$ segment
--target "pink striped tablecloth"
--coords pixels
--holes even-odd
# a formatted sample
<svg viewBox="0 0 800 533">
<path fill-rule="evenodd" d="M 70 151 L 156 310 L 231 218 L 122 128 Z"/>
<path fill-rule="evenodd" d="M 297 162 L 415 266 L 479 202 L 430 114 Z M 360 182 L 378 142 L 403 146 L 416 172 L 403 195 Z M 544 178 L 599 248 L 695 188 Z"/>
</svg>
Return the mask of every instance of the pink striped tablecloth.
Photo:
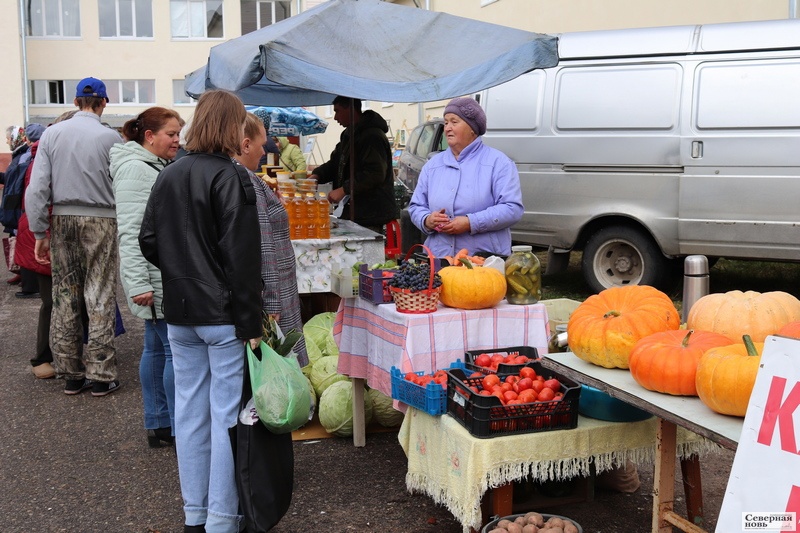
<svg viewBox="0 0 800 533">
<path fill-rule="evenodd" d="M 533 346 L 542 354 L 547 353 L 549 330 L 547 311 L 543 304 L 511 305 L 503 301 L 494 308 L 479 310 L 463 310 L 446 307 L 440 304 L 436 312 L 424 314 L 407 314 L 397 312 L 394 303 L 377 305 L 359 298 L 341 300 L 333 328 L 334 336 L 340 351 L 338 372 L 354 378 L 365 378 L 369 386 L 391 395 L 391 380 L 390 371 L 393 366 L 404 372 L 428 372 L 447 367 L 458 359 L 464 360 L 465 351 L 502 348 L 516 346 Z"/>
</svg>

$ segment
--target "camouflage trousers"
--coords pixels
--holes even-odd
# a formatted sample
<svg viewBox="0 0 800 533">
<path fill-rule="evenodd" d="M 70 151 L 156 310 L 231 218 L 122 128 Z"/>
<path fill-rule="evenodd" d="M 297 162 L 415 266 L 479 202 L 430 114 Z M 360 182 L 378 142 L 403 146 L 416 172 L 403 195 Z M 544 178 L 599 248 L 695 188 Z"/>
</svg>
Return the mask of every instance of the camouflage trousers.
<svg viewBox="0 0 800 533">
<path fill-rule="evenodd" d="M 50 343 L 57 375 L 72 380 L 86 378 L 103 382 L 114 381 L 117 377 L 117 365 L 115 345 L 115 317 L 118 262 L 117 227 L 116 219 L 101 217 L 61 215 L 52 217 L 51 228 L 51 255 L 53 303 L 50 336 Z M 84 347 L 84 325 L 81 316 L 81 299 L 84 303 L 88 317 L 87 331 L 88 341 Z"/>
</svg>

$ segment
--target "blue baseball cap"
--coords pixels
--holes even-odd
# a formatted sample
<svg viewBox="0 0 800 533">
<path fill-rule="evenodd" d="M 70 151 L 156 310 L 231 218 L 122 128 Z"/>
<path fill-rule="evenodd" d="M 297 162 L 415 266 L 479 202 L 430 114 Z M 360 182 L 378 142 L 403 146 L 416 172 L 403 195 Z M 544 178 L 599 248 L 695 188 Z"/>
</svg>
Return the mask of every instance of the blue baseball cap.
<svg viewBox="0 0 800 533">
<path fill-rule="evenodd" d="M 106 90 L 105 84 L 100 80 L 92 77 L 82 79 L 78 84 L 76 91 L 76 97 L 97 97 L 104 98 L 108 103 L 109 99 Z"/>
</svg>

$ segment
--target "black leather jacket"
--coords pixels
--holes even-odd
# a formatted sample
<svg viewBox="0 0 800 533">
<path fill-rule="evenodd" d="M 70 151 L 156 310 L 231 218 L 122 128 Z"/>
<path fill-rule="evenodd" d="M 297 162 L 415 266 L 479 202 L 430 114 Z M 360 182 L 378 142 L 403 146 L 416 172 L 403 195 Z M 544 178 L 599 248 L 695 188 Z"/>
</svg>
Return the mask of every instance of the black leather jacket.
<svg viewBox="0 0 800 533">
<path fill-rule="evenodd" d="M 159 174 L 148 201 L 139 236 L 140 247 L 145 258 L 162 270 L 164 296 L 163 311 L 167 323 L 181 325 L 235 325 L 236 337 L 246 339 L 260 337 L 262 333 L 261 317 L 262 301 L 260 234 L 255 193 L 246 169 L 223 154 L 190 153 L 168 166 Z"/>
</svg>

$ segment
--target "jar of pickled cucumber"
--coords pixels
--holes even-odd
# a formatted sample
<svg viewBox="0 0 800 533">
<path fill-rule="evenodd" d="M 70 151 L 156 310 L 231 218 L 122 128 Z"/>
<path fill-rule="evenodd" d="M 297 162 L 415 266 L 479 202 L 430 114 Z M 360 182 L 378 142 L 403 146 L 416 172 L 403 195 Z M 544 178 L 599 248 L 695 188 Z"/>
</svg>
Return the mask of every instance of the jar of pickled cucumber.
<svg viewBox="0 0 800 533">
<path fill-rule="evenodd" d="M 541 299 L 541 266 L 537 257 L 532 251 L 532 247 L 527 245 L 512 246 L 512 254 L 505 260 L 505 273 L 507 284 L 506 300 L 511 304 L 535 304 Z"/>
</svg>

